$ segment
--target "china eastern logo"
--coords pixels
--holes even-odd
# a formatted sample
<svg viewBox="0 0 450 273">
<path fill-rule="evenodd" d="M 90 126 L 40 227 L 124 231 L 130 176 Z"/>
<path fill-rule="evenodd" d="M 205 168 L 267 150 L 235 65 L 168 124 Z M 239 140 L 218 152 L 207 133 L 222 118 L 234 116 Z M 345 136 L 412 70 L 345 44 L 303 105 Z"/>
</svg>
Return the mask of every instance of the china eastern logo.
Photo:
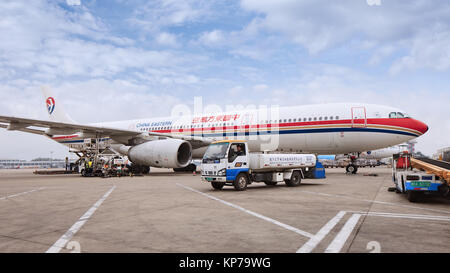
<svg viewBox="0 0 450 273">
<path fill-rule="evenodd" d="M 48 99 L 47 97 L 46 103 L 49 115 L 50 113 L 50 116 L 53 112 L 55 108 L 55 101 L 53 97 L 49 97 Z"/>
</svg>

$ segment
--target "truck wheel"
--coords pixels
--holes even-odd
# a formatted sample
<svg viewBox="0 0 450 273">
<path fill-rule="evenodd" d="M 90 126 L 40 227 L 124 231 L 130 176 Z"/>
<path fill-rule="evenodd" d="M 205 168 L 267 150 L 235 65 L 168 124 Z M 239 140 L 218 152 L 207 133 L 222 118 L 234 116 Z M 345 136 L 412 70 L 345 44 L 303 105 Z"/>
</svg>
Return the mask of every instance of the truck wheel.
<svg viewBox="0 0 450 273">
<path fill-rule="evenodd" d="M 265 181 L 264 183 L 269 186 L 273 186 L 277 185 L 277 182 L 271 182 Z"/>
<path fill-rule="evenodd" d="M 407 199 L 411 202 L 416 202 L 420 201 L 422 194 L 421 192 L 412 191 L 408 191 L 407 194 Z"/>
<path fill-rule="evenodd" d="M 236 177 L 236 178 L 233 184 L 236 191 L 242 191 L 246 190 L 248 183 L 248 178 L 246 174 L 242 173 Z"/>
<path fill-rule="evenodd" d="M 214 189 L 219 190 L 223 188 L 224 187 L 224 183 L 220 182 L 211 182 L 211 185 Z"/>
<path fill-rule="evenodd" d="M 286 179 L 285 182 L 287 186 L 292 187 L 299 186 L 301 182 L 301 179 L 300 172 L 296 171 L 294 171 L 291 176 L 291 179 Z"/>
</svg>

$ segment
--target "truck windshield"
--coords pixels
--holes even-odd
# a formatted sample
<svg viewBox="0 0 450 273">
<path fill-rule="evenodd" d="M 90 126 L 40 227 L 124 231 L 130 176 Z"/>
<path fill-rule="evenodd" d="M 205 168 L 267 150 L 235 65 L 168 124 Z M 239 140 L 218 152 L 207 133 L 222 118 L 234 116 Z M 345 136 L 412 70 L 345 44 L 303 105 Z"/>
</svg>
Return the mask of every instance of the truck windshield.
<svg viewBox="0 0 450 273">
<path fill-rule="evenodd" d="M 225 157 L 229 143 L 225 142 L 223 143 L 217 143 L 209 145 L 209 146 L 205 153 L 203 157 L 203 159 L 213 159 L 211 160 L 217 159 L 221 159 Z"/>
</svg>

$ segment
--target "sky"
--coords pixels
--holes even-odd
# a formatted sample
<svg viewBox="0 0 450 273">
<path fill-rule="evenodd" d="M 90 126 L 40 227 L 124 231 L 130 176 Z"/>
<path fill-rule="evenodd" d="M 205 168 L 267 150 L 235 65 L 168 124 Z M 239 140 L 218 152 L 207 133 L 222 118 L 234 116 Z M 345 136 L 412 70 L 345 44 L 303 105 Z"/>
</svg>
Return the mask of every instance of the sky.
<svg viewBox="0 0 450 273">
<path fill-rule="evenodd" d="M 40 89 L 42 85 L 50 86 L 72 118 L 82 123 L 169 116 L 174 106 L 182 104 L 193 107 L 195 98 L 201 98 L 203 105 L 216 105 L 224 107 L 238 103 L 244 105 L 277 105 L 284 106 L 338 102 L 356 102 L 382 104 L 399 108 L 429 125 L 431 129 L 417 140 L 416 149 L 431 156 L 439 148 L 450 146 L 450 2 L 446 0 L 348 0 L 344 1 L 306 0 L 159 0 L 53 0 L 1 0 L 0 5 L 0 115 L 47 119 L 47 113 Z M 66 157 L 68 149 L 42 136 L 0 130 L 0 158 L 29 159 L 41 156 Z"/>
</svg>

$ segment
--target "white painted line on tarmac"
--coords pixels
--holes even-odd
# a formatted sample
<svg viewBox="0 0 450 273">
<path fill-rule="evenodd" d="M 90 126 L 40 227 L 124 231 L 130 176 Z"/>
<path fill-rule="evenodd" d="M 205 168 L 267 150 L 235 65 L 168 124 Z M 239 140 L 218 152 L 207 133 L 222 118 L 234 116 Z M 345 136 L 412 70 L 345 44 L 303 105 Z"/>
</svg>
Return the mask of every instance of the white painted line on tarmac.
<svg viewBox="0 0 450 273">
<path fill-rule="evenodd" d="M 301 190 L 298 192 L 301 192 L 318 195 L 332 197 L 347 199 L 364 202 L 379 204 L 394 206 L 399 207 L 403 207 L 416 209 L 425 210 L 450 214 L 450 211 L 436 209 L 426 208 L 416 206 L 406 205 L 395 203 L 380 201 L 370 200 L 355 198 L 347 196 L 330 194 L 308 191 Z"/>
<path fill-rule="evenodd" d="M 79 219 L 69 230 L 56 241 L 54 245 L 47 250 L 46 253 L 59 253 L 71 239 L 81 228 L 94 213 L 106 199 L 112 192 L 116 187 L 117 186 L 113 186 L 109 191 L 104 194 L 102 198 L 101 198 L 82 216 Z"/>
<path fill-rule="evenodd" d="M 450 221 L 450 217 L 445 216 L 427 215 L 407 214 L 390 213 L 378 212 L 359 212 L 355 211 L 354 213 L 357 213 L 369 216 L 387 217 L 394 218 L 418 219 L 423 220 L 427 220 L 446 221 Z"/>
<path fill-rule="evenodd" d="M 339 253 L 345 244 L 349 237 L 352 232 L 356 226 L 361 216 L 361 214 L 353 214 L 347 221 L 340 231 L 333 240 L 330 244 L 325 251 L 325 253 Z"/>
<path fill-rule="evenodd" d="M 344 211 L 340 211 L 336 216 L 332 218 L 329 222 L 322 227 L 316 235 L 315 235 L 307 242 L 300 248 L 295 252 L 299 253 L 309 253 L 313 251 L 314 249 L 328 234 L 339 222 L 342 219 L 346 212 Z"/>
<path fill-rule="evenodd" d="M 246 209 L 239 206 L 223 200 L 208 194 L 202 192 L 181 184 L 176 183 L 176 185 L 184 188 L 193 192 L 199 193 L 200 194 L 208 198 L 219 202 L 226 205 L 237 209 L 256 217 L 274 224 L 301 235 L 310 238 L 314 237 L 314 235 L 296 228 L 273 219 L 257 213 Z"/>
<path fill-rule="evenodd" d="M 38 191 L 45 189 L 47 187 L 42 187 L 40 188 L 28 191 L 15 194 L 3 197 L 0 198 L 0 200 L 5 200 L 16 197 L 27 194 Z"/>
</svg>

